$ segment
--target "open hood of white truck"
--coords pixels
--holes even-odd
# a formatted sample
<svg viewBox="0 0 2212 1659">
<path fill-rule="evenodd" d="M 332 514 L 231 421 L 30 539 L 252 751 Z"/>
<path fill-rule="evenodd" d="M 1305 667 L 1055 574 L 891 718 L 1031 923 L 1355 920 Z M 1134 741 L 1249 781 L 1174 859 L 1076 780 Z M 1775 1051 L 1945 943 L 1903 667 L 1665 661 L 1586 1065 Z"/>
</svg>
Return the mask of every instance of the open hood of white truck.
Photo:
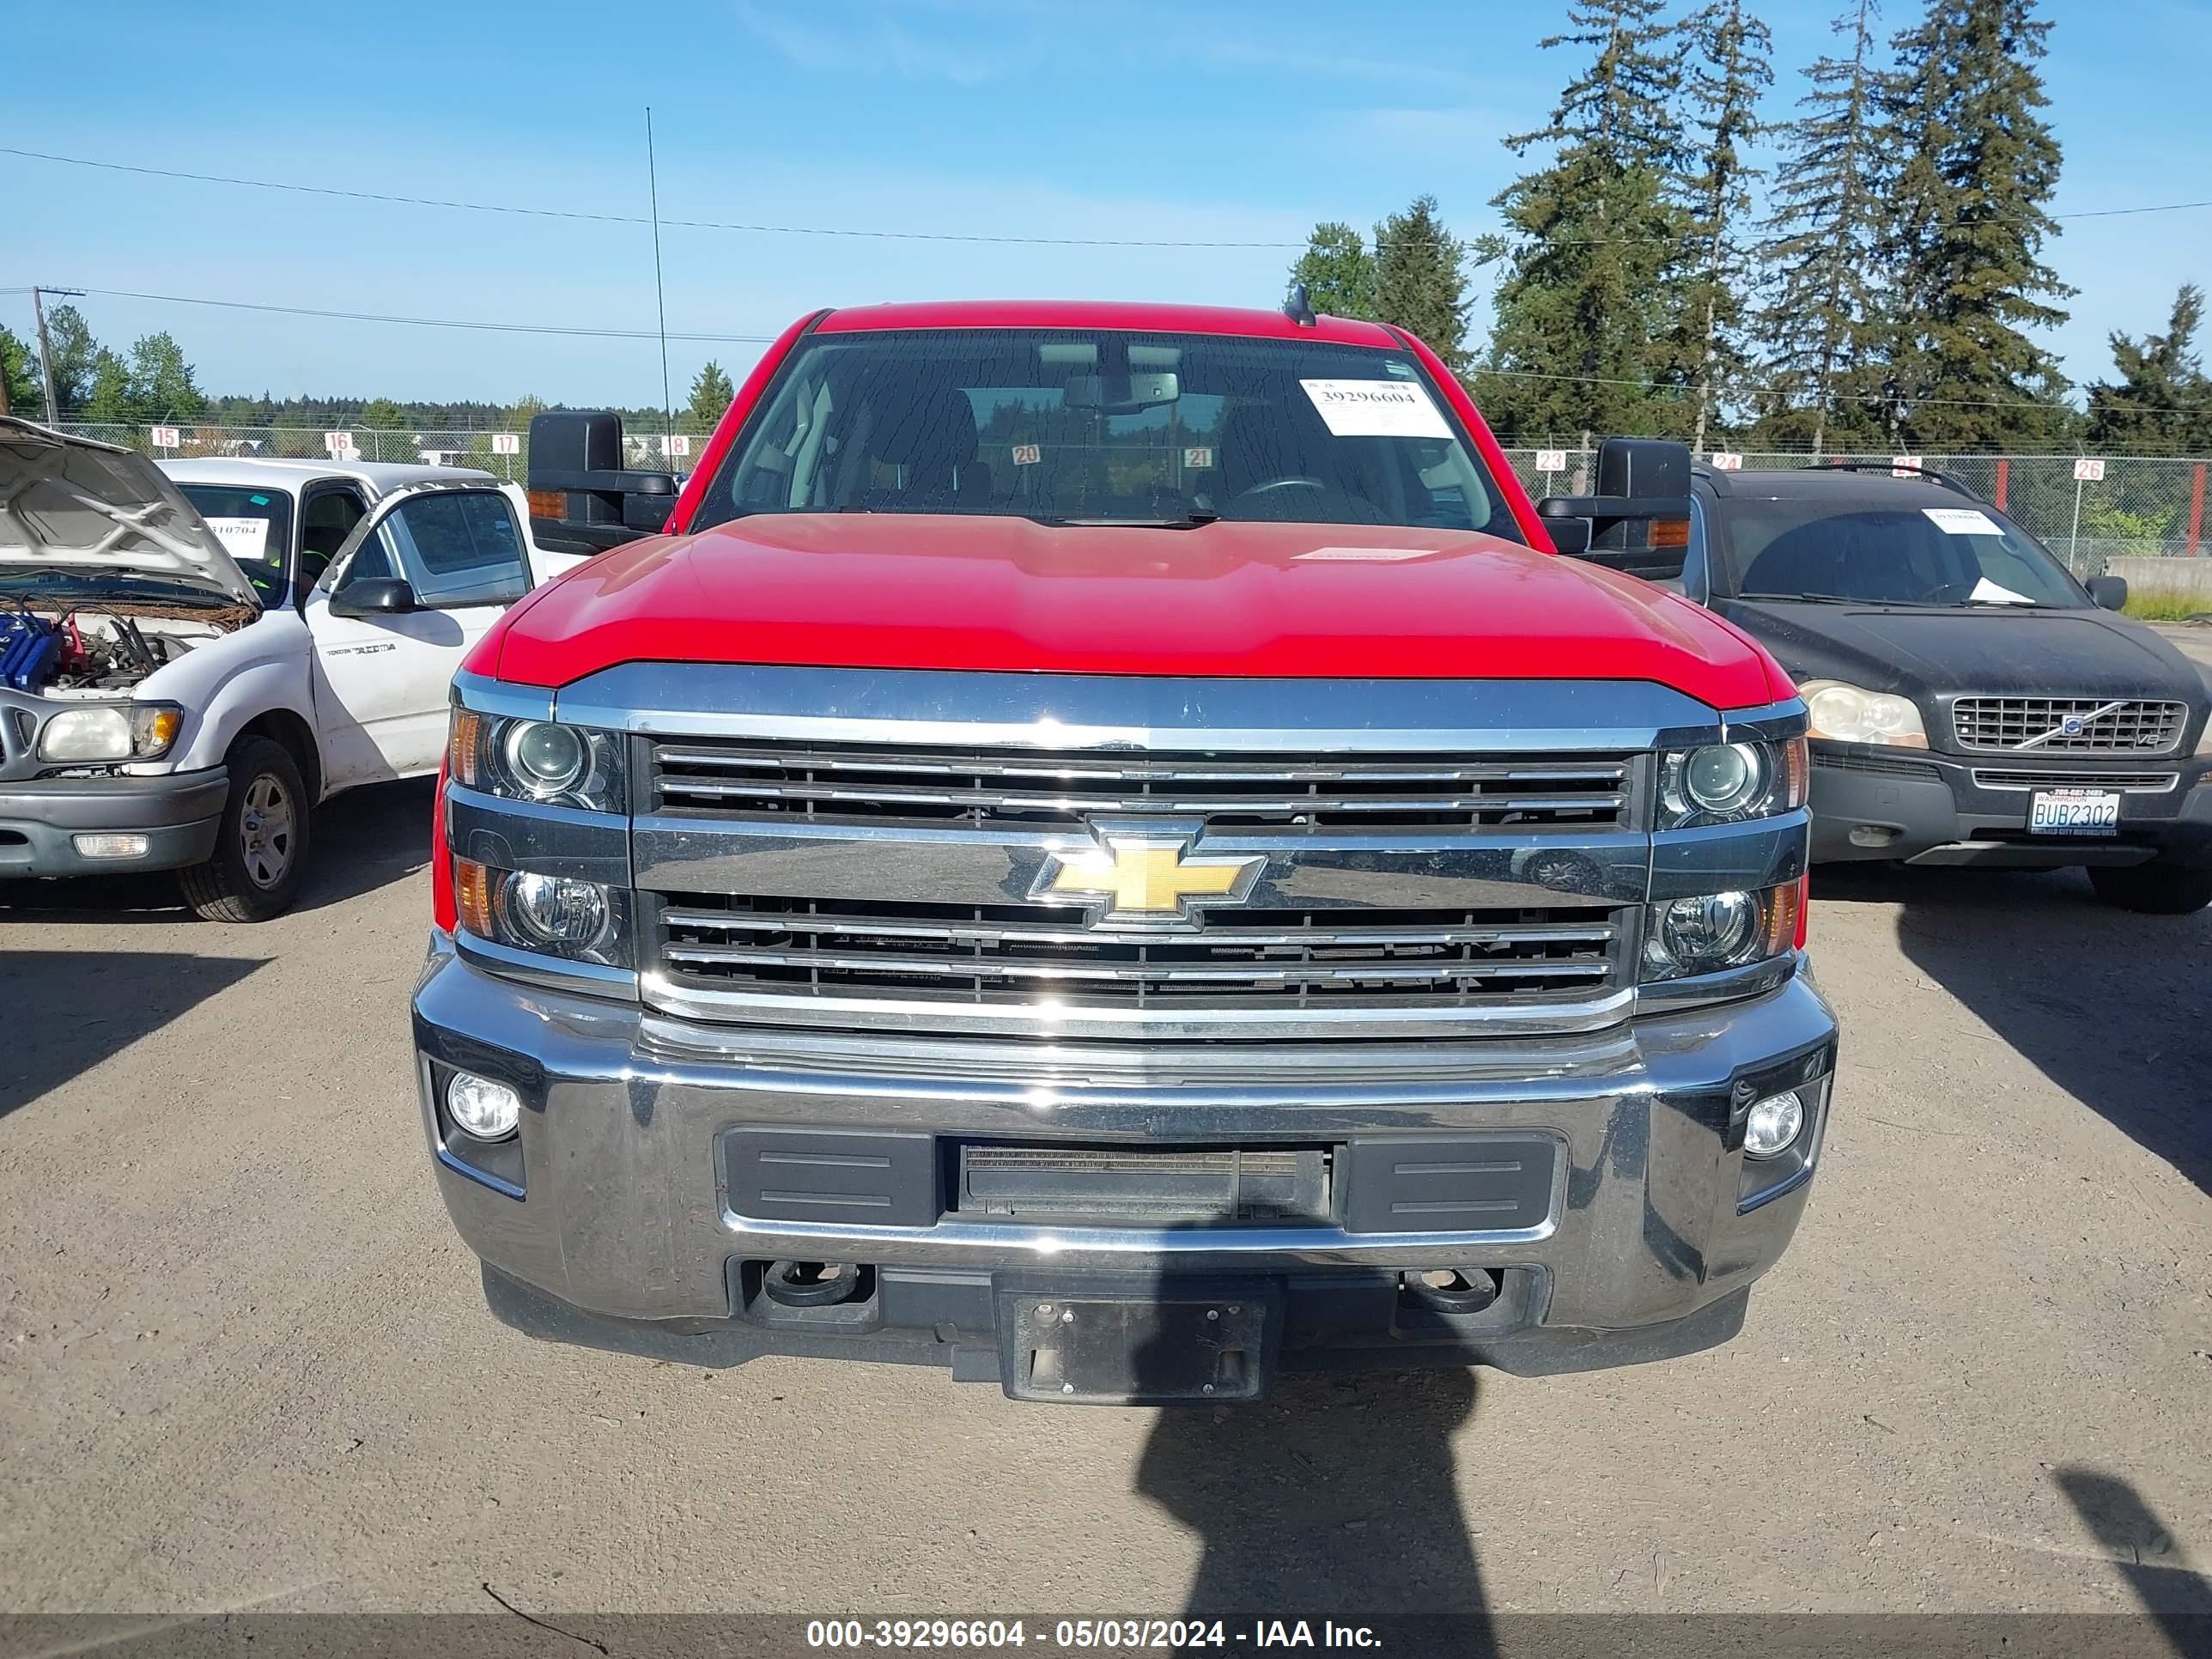
<svg viewBox="0 0 2212 1659">
<path fill-rule="evenodd" d="M 124 447 L 58 433 L 18 419 L 0 416 L 0 568 L 33 566 L 86 572 L 148 575 L 183 581 L 247 605 L 259 605 L 254 588 L 204 520 L 151 460 Z"/>
</svg>

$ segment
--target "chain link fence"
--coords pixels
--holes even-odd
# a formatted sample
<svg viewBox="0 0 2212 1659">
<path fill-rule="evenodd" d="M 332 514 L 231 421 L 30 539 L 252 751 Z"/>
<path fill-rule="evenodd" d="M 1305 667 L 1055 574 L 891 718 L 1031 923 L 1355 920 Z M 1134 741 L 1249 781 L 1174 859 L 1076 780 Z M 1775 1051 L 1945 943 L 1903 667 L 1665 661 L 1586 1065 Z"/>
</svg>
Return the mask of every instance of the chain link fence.
<svg viewBox="0 0 2212 1659">
<path fill-rule="evenodd" d="M 258 427 L 179 423 L 173 426 L 62 422 L 58 429 L 140 451 L 158 459 L 239 458 L 323 461 L 342 456 L 353 461 L 475 468 L 517 483 L 526 477 L 529 447 L 526 428 L 509 432 L 478 429 Z M 707 434 L 680 419 L 672 441 L 658 430 L 625 430 L 625 466 L 687 472 L 704 447 Z"/>
<path fill-rule="evenodd" d="M 1910 457 L 1994 503 L 2085 577 L 2114 569 L 2155 586 L 2162 573 L 2142 561 L 2200 558 L 2205 552 L 2207 477 L 2212 460 L 2154 457 L 2100 456 L 2081 468 L 2073 454 L 2002 456 L 1978 455 Z M 527 475 L 529 439 L 524 431 L 228 427 L 203 423 L 169 427 L 64 422 L 63 428 L 164 458 L 228 456 L 322 460 L 341 453 L 362 461 L 470 467 L 519 482 Z M 1594 452 L 1516 448 L 1505 452 L 1522 483 L 1534 495 L 1586 493 Z M 703 449 L 707 434 L 680 420 L 676 435 L 641 429 L 625 432 L 625 465 L 687 473 Z M 1723 459 L 1747 470 L 1801 467 L 1845 460 L 1889 467 L 1895 456 L 1748 453 Z M 2212 592 L 2212 566 L 2166 568 L 2173 582 Z"/>
</svg>

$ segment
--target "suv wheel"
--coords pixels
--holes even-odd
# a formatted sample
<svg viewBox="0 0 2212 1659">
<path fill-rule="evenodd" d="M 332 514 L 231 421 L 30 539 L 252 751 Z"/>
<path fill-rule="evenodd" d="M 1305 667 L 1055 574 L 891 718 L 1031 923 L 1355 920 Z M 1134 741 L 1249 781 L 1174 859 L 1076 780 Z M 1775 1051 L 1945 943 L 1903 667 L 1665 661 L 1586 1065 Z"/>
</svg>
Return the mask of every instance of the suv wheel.
<svg viewBox="0 0 2212 1659">
<path fill-rule="evenodd" d="M 299 768 L 289 750 L 268 738 L 246 736 L 233 745 L 227 757 L 231 783 L 214 852 L 207 862 L 179 871 L 179 883 L 188 904 L 203 919 L 234 922 L 262 921 L 282 914 L 292 905 L 305 870 L 308 842 L 308 804 Z"/>
<path fill-rule="evenodd" d="M 2087 871 L 2097 895 L 2107 903 L 2135 912 L 2155 915 L 2180 915 L 2196 912 L 2212 903 L 2212 869 L 2193 869 L 2157 860 L 2133 866 L 2092 866 Z"/>
</svg>

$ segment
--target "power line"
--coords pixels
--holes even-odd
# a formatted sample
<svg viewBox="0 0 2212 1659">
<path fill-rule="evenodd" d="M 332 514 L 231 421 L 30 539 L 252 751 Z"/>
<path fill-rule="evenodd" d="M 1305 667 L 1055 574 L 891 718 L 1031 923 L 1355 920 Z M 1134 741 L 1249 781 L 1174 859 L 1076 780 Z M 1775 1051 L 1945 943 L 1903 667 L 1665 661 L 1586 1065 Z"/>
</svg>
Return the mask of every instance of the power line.
<svg viewBox="0 0 2212 1659">
<path fill-rule="evenodd" d="M 360 201 L 581 222 L 644 227 L 654 222 L 648 216 L 440 198 L 154 167 L 0 146 L 0 155 L 62 165 L 159 178 Z M 1307 241 L 1057 237 L 664 218 L 659 222 L 666 227 L 747 234 L 1005 246 L 1280 251 L 1305 249 Z M 2054 222 L 2160 214 L 2212 208 L 2212 198 L 2042 216 Z M 1692 231 L 1678 236 L 1536 238 L 1556 246 L 1601 246 L 1704 241 L 1707 234 Z M 2008 222 L 2007 216 L 1941 222 L 1929 229 L 1966 228 Z M 1509 229 L 1495 234 L 1527 237 L 1529 233 Z"/>
<path fill-rule="evenodd" d="M 76 292 L 90 295 L 287 314 L 325 319 L 349 320 L 413 326 L 555 336 L 652 340 L 660 337 L 658 331 L 426 318 L 315 308 L 272 303 L 88 288 Z M 735 334 L 672 332 L 667 338 L 686 342 L 769 344 L 775 337 Z"/>
</svg>

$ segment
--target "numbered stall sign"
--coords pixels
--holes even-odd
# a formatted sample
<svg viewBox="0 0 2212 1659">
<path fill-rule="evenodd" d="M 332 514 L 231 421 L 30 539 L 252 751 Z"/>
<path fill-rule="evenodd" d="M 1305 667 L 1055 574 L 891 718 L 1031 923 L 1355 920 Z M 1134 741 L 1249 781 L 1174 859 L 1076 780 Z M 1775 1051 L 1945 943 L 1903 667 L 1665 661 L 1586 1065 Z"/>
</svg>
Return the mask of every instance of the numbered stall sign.
<svg viewBox="0 0 2212 1659">
<path fill-rule="evenodd" d="M 326 453 L 334 459 L 349 460 L 356 458 L 352 434 L 349 431 L 326 431 L 323 435 Z"/>
<path fill-rule="evenodd" d="M 1923 458 L 1917 455 L 1896 456 L 1892 457 L 1893 477 L 1910 477 L 1917 475 L 1921 470 Z"/>
<path fill-rule="evenodd" d="M 661 450 L 664 456 L 672 459 L 688 458 L 690 453 L 690 440 L 688 435 L 678 434 L 664 434 L 661 440 Z"/>
<path fill-rule="evenodd" d="M 1536 467 L 1540 472 L 1554 473 L 1565 471 L 1567 465 L 1567 452 L 1554 449 L 1537 451 Z"/>
<path fill-rule="evenodd" d="M 494 454 L 511 456 L 519 454 L 520 450 L 520 435 L 511 433 L 495 433 L 491 435 L 491 451 Z"/>
<path fill-rule="evenodd" d="M 174 448 L 180 447 L 181 436 L 179 430 L 175 426 L 157 426 L 151 427 L 149 434 L 151 442 L 158 447 Z"/>
<path fill-rule="evenodd" d="M 1741 471 L 1742 466 L 1743 458 L 1740 453 L 1728 452 L 1713 452 L 1710 458 L 1710 464 L 1715 470 L 1727 471 Z"/>
<path fill-rule="evenodd" d="M 2076 459 L 2074 466 L 2074 477 L 2078 483 L 2103 482 L 2105 475 L 2105 459 L 2100 457 L 2081 457 Z"/>
</svg>

